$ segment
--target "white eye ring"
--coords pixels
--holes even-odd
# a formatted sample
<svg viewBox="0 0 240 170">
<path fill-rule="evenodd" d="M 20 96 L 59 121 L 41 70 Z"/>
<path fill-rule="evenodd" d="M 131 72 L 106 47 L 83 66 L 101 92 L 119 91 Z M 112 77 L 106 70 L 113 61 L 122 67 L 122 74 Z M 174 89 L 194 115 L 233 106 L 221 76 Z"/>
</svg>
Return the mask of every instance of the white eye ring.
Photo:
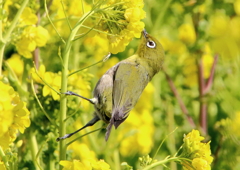
<svg viewBox="0 0 240 170">
<path fill-rule="evenodd" d="M 147 45 L 147 47 L 151 48 L 155 48 L 156 46 L 155 42 L 150 40 L 149 40 L 146 45 Z"/>
</svg>

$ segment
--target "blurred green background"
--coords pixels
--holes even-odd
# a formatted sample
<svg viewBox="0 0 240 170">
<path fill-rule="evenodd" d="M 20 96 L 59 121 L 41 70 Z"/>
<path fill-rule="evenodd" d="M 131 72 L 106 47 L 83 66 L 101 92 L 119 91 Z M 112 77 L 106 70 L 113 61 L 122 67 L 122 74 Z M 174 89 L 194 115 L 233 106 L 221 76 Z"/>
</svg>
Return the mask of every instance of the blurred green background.
<svg viewBox="0 0 240 170">
<path fill-rule="evenodd" d="M 162 71 L 156 75 L 146 88 L 136 106 L 131 112 L 128 118 L 117 130 L 113 130 L 108 142 L 104 140 L 105 129 L 88 135 L 69 145 L 67 149 L 67 160 L 79 159 L 83 162 L 88 159 L 103 159 L 115 170 L 121 169 L 120 164 L 125 161 L 135 169 L 140 169 L 138 157 L 149 154 L 152 158 L 164 138 L 166 138 L 155 159 L 161 160 L 170 155 L 174 155 L 183 143 L 183 135 L 188 133 L 193 129 L 198 129 L 205 138 L 205 142 L 210 140 L 211 150 L 213 158 L 212 169 L 217 170 L 240 169 L 240 151 L 239 147 L 240 131 L 240 72 L 239 68 L 240 60 L 240 0 L 212 0 L 208 1 L 182 0 L 146 0 L 143 8 L 146 13 L 146 17 L 143 21 L 148 32 L 162 43 L 166 56 Z M 27 102 L 27 106 L 30 111 L 31 125 L 24 134 L 20 134 L 14 143 L 19 145 L 14 146 L 12 153 L 18 153 L 18 169 L 38 169 L 32 159 L 32 153 L 29 143 L 29 135 L 34 135 L 37 142 L 38 152 L 37 158 L 45 169 L 58 166 L 58 144 L 55 140 L 58 136 L 58 130 L 59 96 L 35 78 L 37 95 L 45 110 L 55 122 L 54 125 L 48 120 L 34 98 L 31 90 L 21 99 Z M 60 56 L 63 51 L 64 46 L 49 22 L 42 1 L 36 2 L 31 1 L 28 5 L 35 13 L 39 14 L 38 24 L 48 31 L 48 39 L 44 45 L 30 54 L 34 57 L 38 56 L 37 67 L 40 66 L 39 75 L 45 78 L 46 82 L 56 89 L 60 90 L 60 73 L 62 66 Z M 91 98 L 93 88 L 100 77 L 113 65 L 131 55 L 137 50 L 139 39 L 134 38 L 122 53 L 114 54 L 107 61 L 93 66 L 70 77 L 68 89 L 87 97 Z M 99 61 L 108 53 L 107 40 L 97 34 L 90 34 L 79 39 L 73 43 L 69 61 L 69 68 L 70 72 L 86 67 Z M 4 55 L 4 59 L 10 66 L 22 85 L 29 89 L 29 77 L 33 59 L 20 56 L 16 47 L 17 37 L 23 33 L 21 28 L 17 28 L 12 36 L 12 44 L 7 46 Z M 79 128 L 91 119 L 94 108 L 87 102 L 73 96 L 68 96 L 68 105 L 67 134 Z M 49 15 L 60 34 L 65 40 L 69 34 L 66 22 L 60 20 L 64 15 L 59 0 L 48 1 Z M 64 1 L 67 14 L 72 17 L 72 21 L 82 15 L 81 1 Z M 14 17 L 14 13 L 19 7 L 19 2 L 7 0 L 4 4 L 4 9 L 9 13 L 8 20 Z M 4 63 L 3 72 L 5 77 L 20 95 L 22 94 Z M 181 165 L 173 162 L 167 164 L 168 168 L 161 166 L 154 169 L 182 169 Z M 90 127 L 78 134 L 79 135 L 101 127 L 103 123 L 98 122 L 94 127 Z M 86 10 L 91 9 L 92 1 L 86 0 L 84 4 Z M 39 35 L 40 39 L 45 35 Z"/>
</svg>

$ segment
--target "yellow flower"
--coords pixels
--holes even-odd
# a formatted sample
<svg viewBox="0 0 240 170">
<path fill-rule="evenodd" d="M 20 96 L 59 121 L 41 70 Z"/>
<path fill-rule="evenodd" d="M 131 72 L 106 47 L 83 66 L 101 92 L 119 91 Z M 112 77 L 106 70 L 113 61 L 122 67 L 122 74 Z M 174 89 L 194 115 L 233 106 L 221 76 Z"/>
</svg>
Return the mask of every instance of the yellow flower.
<svg viewBox="0 0 240 170">
<path fill-rule="evenodd" d="M 194 170 L 211 170 L 211 168 L 207 161 L 201 158 L 194 158 L 192 162 L 192 166 L 196 169 Z"/>
<path fill-rule="evenodd" d="M 52 96 L 54 100 L 59 100 L 60 98 L 60 96 L 54 91 L 48 86 L 50 86 L 54 89 L 58 91 L 60 90 L 61 80 L 61 76 L 58 74 L 51 72 L 46 72 L 43 77 L 44 81 L 47 81 L 45 82 L 49 84 L 48 85 L 44 84 L 43 91 L 43 96 L 51 95 Z"/>
<path fill-rule="evenodd" d="M 108 40 L 109 47 L 107 51 L 115 54 L 119 52 L 124 51 L 125 48 L 134 37 L 139 38 L 144 27 L 144 23 L 139 20 L 144 19 L 146 15 L 143 9 L 144 4 L 142 0 L 111 0 L 109 1 L 99 1 L 94 4 L 98 6 L 98 10 L 94 10 L 94 12 L 85 22 L 84 20 L 83 26 L 78 30 L 79 34 L 83 34 L 89 31 L 89 29 L 94 28 L 88 35 L 92 36 L 95 35 L 99 35 L 103 38 Z M 68 16 L 74 16 L 77 18 L 81 17 L 93 8 L 87 3 L 75 0 L 71 3 L 65 2 L 65 8 Z M 55 20 L 62 20 L 65 16 L 63 11 L 58 1 L 54 1 L 51 8 L 57 10 L 57 14 L 55 16 Z M 62 36 L 68 35 L 69 31 L 68 25 L 66 23 L 64 19 L 62 23 L 62 21 L 55 24 L 59 31 Z M 70 20 L 70 24 L 72 25 L 76 24 L 77 20 Z"/>
<path fill-rule="evenodd" d="M 95 160 L 96 162 L 97 158 L 95 152 L 90 149 L 87 144 L 83 143 L 75 142 L 71 144 L 68 149 L 70 149 L 74 151 L 73 153 L 73 157 L 79 158 L 80 159 L 82 163 L 87 162 L 85 161 L 89 162 L 89 160 Z"/>
<path fill-rule="evenodd" d="M 239 126 L 240 128 L 239 124 L 240 120 L 240 111 L 237 111 L 234 116 L 232 120 L 232 123 L 230 127 L 232 134 L 234 134 L 238 136 L 239 137 L 240 137 Z"/>
<path fill-rule="evenodd" d="M 240 126 L 239 124 L 240 120 L 240 111 L 237 111 L 232 118 L 221 119 L 221 120 L 217 122 L 215 126 L 216 126 L 218 130 L 219 129 L 223 131 L 225 136 L 234 136 L 234 138 L 238 138 L 238 139 L 240 138 L 240 134 L 239 130 Z"/>
<path fill-rule="evenodd" d="M 0 169 L 3 170 L 7 170 L 3 162 L 0 160 Z"/>
<path fill-rule="evenodd" d="M 143 18 L 145 18 L 145 14 L 146 15 L 144 11 L 141 9 L 137 7 L 133 8 L 130 8 L 126 9 L 124 16 L 127 21 L 130 22 L 137 22 Z"/>
<path fill-rule="evenodd" d="M 46 72 L 45 66 L 41 64 L 37 72 L 37 73 L 36 73 L 34 68 L 31 69 L 31 75 L 34 81 L 43 85 L 43 89 L 42 90 L 43 96 L 51 95 L 52 96 L 54 100 L 59 100 L 60 98 L 59 94 L 52 90 L 52 88 L 54 89 L 57 91 L 61 90 L 60 89 L 61 83 L 61 72 L 57 73 L 50 72 Z M 93 75 L 86 72 L 87 71 L 82 71 L 82 72 L 71 75 L 68 80 L 68 90 L 73 91 L 76 93 L 89 98 L 91 86 L 90 88 L 90 82 L 89 82 L 93 76 Z M 87 107 L 89 106 L 89 102 L 84 102 L 85 105 L 83 106 Z M 43 81 L 41 79 L 42 77 Z M 51 88 L 49 86 L 53 87 Z"/>
<path fill-rule="evenodd" d="M 240 14 L 240 0 L 235 0 L 234 3 L 234 7 L 235 11 L 239 16 Z"/>
<path fill-rule="evenodd" d="M 236 41 L 239 43 L 240 41 L 240 33 L 238 28 L 240 28 L 240 16 L 236 16 L 236 17 L 231 18 L 230 23 L 230 28 L 231 38 L 232 36 L 235 40 Z"/>
<path fill-rule="evenodd" d="M 85 165 L 78 160 L 68 161 L 62 160 L 61 162 L 60 160 L 60 165 L 62 165 L 64 167 L 63 170 L 90 170 L 92 169 L 85 166 Z"/>
<path fill-rule="evenodd" d="M 209 34 L 213 37 L 217 37 L 225 35 L 228 30 L 227 30 L 229 22 L 229 17 L 225 15 L 225 13 L 221 11 L 216 12 L 214 15 L 212 15 L 210 19 Z"/>
<path fill-rule="evenodd" d="M 23 73 L 24 65 L 23 60 L 22 62 L 21 57 L 20 55 L 15 53 L 16 54 L 13 54 L 10 58 L 6 60 L 9 65 L 14 72 L 18 77 L 21 77 Z"/>
<path fill-rule="evenodd" d="M 28 7 L 26 7 L 21 15 L 19 22 L 20 22 L 20 26 L 22 26 L 35 25 L 37 23 L 38 19 L 35 13 L 33 13 L 32 9 Z"/>
<path fill-rule="evenodd" d="M 189 170 L 193 170 L 194 169 L 190 167 L 192 167 L 196 168 L 198 170 L 204 169 L 205 168 L 210 170 L 211 168 L 210 166 L 213 160 L 213 157 L 211 157 L 210 142 L 210 141 L 207 143 L 203 143 L 200 141 L 204 140 L 204 137 L 200 136 L 200 134 L 198 130 L 191 130 L 193 131 L 189 133 L 184 137 L 183 142 L 184 140 L 183 149 L 182 147 L 183 151 L 181 155 L 181 157 L 183 157 L 192 160 L 191 164 L 190 166 L 189 162 L 184 161 L 183 160 L 182 165 Z"/>
<path fill-rule="evenodd" d="M 210 74 L 210 73 L 214 59 L 209 45 L 207 42 L 204 46 L 202 58 L 202 60 L 204 68 L 204 77 L 205 79 L 209 78 Z"/>
<path fill-rule="evenodd" d="M 68 161 L 62 160 L 61 162 L 60 160 L 60 165 L 62 165 L 64 167 L 63 170 L 110 170 L 110 166 L 105 162 L 103 161 L 105 160 L 93 161 L 89 161 L 87 164 L 87 165 L 83 163 L 78 160 Z"/>
<path fill-rule="evenodd" d="M 12 98 L 11 91 L 13 90 L 10 86 L 3 84 L 0 80 L 0 85 L 1 89 L 0 94 L 1 98 L 0 99 L 0 118 L 1 122 L 0 127 L 0 137 L 4 135 L 7 132 L 13 121 L 13 115 L 12 110 L 14 106 L 11 103 Z"/>
<path fill-rule="evenodd" d="M 35 82 L 39 83 L 43 83 L 41 79 L 40 78 L 40 77 L 43 78 L 46 71 L 46 69 L 44 65 L 40 65 L 37 72 L 38 72 L 39 76 L 37 75 L 34 68 L 31 69 L 31 73 L 30 71 L 32 77 Z"/>
<path fill-rule="evenodd" d="M 60 99 L 60 96 L 53 90 L 48 86 L 50 86 L 54 89 L 58 91 L 60 90 L 61 82 L 61 76 L 60 72 L 59 74 L 51 72 L 46 72 L 45 66 L 44 65 L 40 65 L 38 71 L 38 76 L 33 67 L 31 70 L 31 75 L 34 81 L 38 83 L 43 84 L 43 86 L 42 93 L 44 97 L 48 95 L 51 95 L 55 101 Z M 46 84 L 40 79 L 42 79 L 48 84 Z"/>
<path fill-rule="evenodd" d="M 110 166 L 103 160 L 99 160 L 98 162 L 93 162 L 92 165 L 93 170 L 110 170 Z"/>
<path fill-rule="evenodd" d="M 15 92 L 11 86 L 5 84 L 0 81 L 0 90 L 1 88 L 0 95 L 1 96 L 0 103 L 0 117 L 1 121 L 0 130 L 0 145 L 4 150 L 8 148 L 8 147 L 16 138 L 17 132 L 19 131 L 22 133 L 24 133 L 25 128 L 30 126 L 29 112 L 26 107 L 26 103 L 20 100 L 18 93 Z"/>
<path fill-rule="evenodd" d="M 114 54 L 115 54 L 124 50 L 125 48 L 134 37 L 139 38 L 144 27 L 144 23 L 139 20 L 144 19 L 146 15 L 142 8 L 144 4 L 142 0 L 134 1 L 130 0 L 126 0 L 116 1 L 112 0 L 107 4 L 108 6 L 104 6 L 104 10 L 100 11 L 104 14 L 105 14 L 101 25 L 102 25 L 101 29 L 106 32 L 112 34 L 107 36 L 109 40 L 109 51 Z M 111 20 L 107 19 L 111 17 Z M 107 17 L 106 19 L 105 17 L 106 15 Z"/>
<path fill-rule="evenodd" d="M 191 87 L 197 85 L 197 70 L 196 61 L 196 57 L 192 55 L 188 55 L 190 56 L 187 56 L 183 63 L 184 64 L 183 73 L 185 77 L 184 82 L 184 84 Z"/>
<path fill-rule="evenodd" d="M 27 58 L 31 58 L 32 55 L 31 52 L 34 51 L 37 46 L 40 47 L 45 46 L 48 38 L 48 31 L 42 27 L 40 26 L 37 27 L 33 26 L 29 26 L 25 28 L 20 38 L 16 43 L 16 47 L 19 54 Z"/>
<path fill-rule="evenodd" d="M 184 23 L 186 24 L 182 24 L 179 28 L 178 30 L 179 32 L 178 36 L 180 40 L 184 42 L 185 43 L 189 44 L 193 44 L 196 40 L 196 35 L 193 25 L 188 23 Z"/>
</svg>

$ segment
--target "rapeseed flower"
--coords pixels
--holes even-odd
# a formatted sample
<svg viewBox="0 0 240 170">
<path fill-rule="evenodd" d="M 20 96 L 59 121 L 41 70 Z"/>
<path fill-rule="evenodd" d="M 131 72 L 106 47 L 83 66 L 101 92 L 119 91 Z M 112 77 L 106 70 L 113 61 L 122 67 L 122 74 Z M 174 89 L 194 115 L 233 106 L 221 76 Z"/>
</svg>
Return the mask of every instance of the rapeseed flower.
<svg viewBox="0 0 240 170">
<path fill-rule="evenodd" d="M 78 32 L 81 34 L 87 33 L 91 29 L 92 29 L 88 35 L 92 36 L 96 35 L 100 36 L 104 39 L 108 39 L 108 51 L 114 54 L 119 52 L 124 51 L 125 48 L 134 37 L 140 38 L 142 30 L 144 29 L 144 23 L 139 20 L 144 19 L 146 15 L 143 9 L 144 4 L 142 0 L 132 1 L 134 0 L 122 0 L 118 1 L 114 0 L 104 1 L 99 1 L 92 5 L 85 2 L 75 0 L 70 3 L 64 2 L 64 9 L 67 15 L 72 17 L 69 21 L 70 25 L 77 23 L 77 18 L 81 17 L 88 12 L 93 11 L 92 15 L 87 18 L 84 22 Z M 55 1 L 51 8 L 57 10 L 55 17 L 56 20 L 62 20 L 65 16 L 61 6 L 61 2 Z M 63 22 L 57 22 L 56 26 L 62 36 L 68 35 L 69 29 L 65 19 Z"/>
<path fill-rule="evenodd" d="M 205 43 L 204 47 L 203 48 L 203 52 L 202 59 L 204 70 L 203 75 L 205 79 L 209 78 L 210 74 L 210 73 L 214 59 L 212 53 L 209 43 Z"/>
<path fill-rule="evenodd" d="M 0 145 L 3 149 L 3 150 L 7 149 L 12 142 L 16 139 L 18 130 L 22 133 L 24 133 L 25 128 L 30 126 L 30 122 L 29 115 L 30 113 L 26 107 L 26 103 L 22 101 L 21 100 L 17 92 L 15 92 L 13 88 L 11 86 L 7 85 L 0 81 L 0 90 L 1 88 L 0 95 L 1 96 L 0 103 L 0 118 L 1 122 L 0 129 Z"/>
<path fill-rule="evenodd" d="M 196 40 L 196 35 L 193 25 L 188 23 L 185 23 L 181 25 L 178 30 L 179 31 L 178 36 L 180 40 L 187 44 L 191 44 L 190 45 L 194 43 Z"/>
<path fill-rule="evenodd" d="M 123 0 L 119 1 L 111 0 L 107 5 L 108 7 L 103 10 L 101 14 L 102 14 L 103 19 L 102 26 L 103 31 L 105 31 L 110 34 L 107 37 L 109 41 L 109 51 L 114 54 L 115 54 L 124 50 L 127 45 L 128 45 L 132 38 L 137 37 L 135 38 L 140 38 L 141 34 L 141 30 L 142 31 L 144 27 L 144 23 L 140 21 L 141 19 L 145 18 L 145 13 L 143 9 L 144 4 L 142 0 L 132 1 L 134 0 Z"/>
<path fill-rule="evenodd" d="M 110 166 L 103 160 L 95 161 L 89 161 L 88 163 L 84 164 L 79 160 L 68 161 L 62 160 L 61 162 L 60 160 L 60 165 L 62 165 L 64 167 L 63 170 L 110 170 Z"/>
<path fill-rule="evenodd" d="M 20 25 L 21 27 L 25 26 L 34 25 L 37 23 L 38 19 L 38 18 L 31 8 L 27 7 L 23 10 L 23 12 L 20 17 L 20 21 L 19 19 Z"/>
<path fill-rule="evenodd" d="M 200 134 L 198 130 L 191 130 L 193 131 L 189 133 L 185 136 L 184 137 L 183 141 L 184 143 L 182 147 L 183 153 L 179 156 L 191 160 L 191 163 L 187 161 L 182 161 L 182 166 L 183 164 L 184 169 L 189 170 L 210 170 L 211 168 L 211 166 L 210 166 L 213 160 L 213 158 L 211 155 L 210 145 L 210 141 L 206 143 L 202 143 L 201 141 L 204 140 L 204 137 L 200 136 Z"/>
<path fill-rule="evenodd" d="M 240 0 L 235 0 L 234 3 L 234 7 L 235 11 L 239 16 L 240 14 Z"/>
<path fill-rule="evenodd" d="M 14 54 L 12 54 L 10 58 L 6 60 L 6 61 L 10 67 L 17 76 L 17 78 L 18 76 L 20 81 L 23 74 L 24 66 L 23 60 L 22 60 L 20 55 L 16 53 Z"/>
<path fill-rule="evenodd" d="M 45 97 L 49 95 L 53 97 L 54 100 L 59 100 L 60 98 L 59 94 L 56 92 L 60 90 L 61 82 L 61 72 L 57 73 L 54 73 L 46 70 L 44 65 L 40 65 L 39 69 L 38 70 L 36 74 L 35 69 L 34 70 L 33 67 L 31 71 L 33 80 L 38 83 L 43 85 L 42 92 L 43 96 Z M 83 72 L 69 76 L 69 82 L 68 80 L 69 87 L 68 85 L 68 90 L 73 91 L 76 93 L 77 93 L 86 97 L 89 97 L 89 92 L 91 88 L 90 85 L 90 81 L 93 76 L 85 71 L 83 71 Z M 86 106 L 88 106 L 90 104 L 86 102 Z M 53 89 L 57 90 L 55 91 L 54 90 Z M 37 74 L 38 72 L 38 76 Z"/>
<path fill-rule="evenodd" d="M 97 161 L 97 157 L 95 152 L 89 148 L 89 145 L 85 143 L 75 142 L 73 143 L 67 148 L 74 151 L 73 153 L 73 157 L 76 158 L 80 159 L 82 163 L 88 162 L 91 161 Z"/>
<path fill-rule="evenodd" d="M 31 52 L 32 52 L 37 48 L 35 47 L 40 47 L 45 46 L 48 39 L 48 31 L 42 27 L 40 26 L 27 26 L 23 31 L 20 37 L 17 41 L 15 45 L 16 45 L 17 50 L 19 54 L 27 58 L 31 58 L 32 56 Z"/>
<path fill-rule="evenodd" d="M 210 36 L 215 37 L 224 36 L 228 29 L 229 19 L 229 17 L 222 11 L 218 11 L 213 15 L 212 15 L 210 19 L 209 32 Z"/>
</svg>

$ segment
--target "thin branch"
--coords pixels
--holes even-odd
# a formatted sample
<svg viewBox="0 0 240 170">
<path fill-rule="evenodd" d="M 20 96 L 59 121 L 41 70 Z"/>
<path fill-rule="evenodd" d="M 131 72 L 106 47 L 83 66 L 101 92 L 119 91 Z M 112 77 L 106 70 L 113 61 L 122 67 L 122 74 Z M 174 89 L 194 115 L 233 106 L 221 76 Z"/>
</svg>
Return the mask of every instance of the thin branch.
<svg viewBox="0 0 240 170">
<path fill-rule="evenodd" d="M 72 29 L 72 28 L 69 20 L 65 9 L 64 6 L 63 1 L 61 1 L 62 8 L 66 19 L 67 21 L 68 26 L 71 31 Z"/>
<path fill-rule="evenodd" d="M 206 135 L 207 133 L 207 106 L 205 102 L 203 100 L 204 96 L 205 82 L 203 74 L 204 70 L 203 65 L 201 57 L 197 62 L 198 72 L 198 76 L 199 92 L 199 103 L 200 101 L 199 119 L 200 127 L 201 127 L 204 134 Z"/>
<path fill-rule="evenodd" d="M 74 74 L 76 74 L 76 73 L 84 70 L 98 64 L 102 62 L 106 62 L 110 57 L 111 55 L 110 51 L 108 54 L 103 57 L 105 58 L 93 64 L 83 68 L 75 71 L 69 74 L 68 73 L 68 77 Z"/>
<path fill-rule="evenodd" d="M 33 94 L 39 105 L 39 106 L 43 112 L 44 114 L 51 123 L 52 124 L 56 125 L 55 121 L 53 121 L 49 115 L 45 110 L 37 96 L 35 90 L 33 83 L 33 79 L 31 79 L 31 86 Z"/>
<path fill-rule="evenodd" d="M 53 27 L 55 31 L 58 35 L 63 43 L 66 44 L 66 43 L 62 37 L 53 23 L 49 15 L 47 5 L 46 0 L 44 2 L 44 6 L 46 14 L 47 17 L 49 21 Z"/>
<path fill-rule="evenodd" d="M 66 144 L 66 146 L 68 146 L 74 142 L 85 136 L 100 130 L 105 129 L 105 126 L 101 127 L 92 131 L 85 133 L 85 134 L 78 137 Z"/>
<path fill-rule="evenodd" d="M 33 63 L 35 71 L 35 72 L 40 79 L 42 80 L 45 85 L 47 85 L 47 86 L 58 94 L 61 95 L 61 93 L 55 89 L 44 80 L 39 74 L 36 67 L 35 63 Z"/>
<path fill-rule="evenodd" d="M 172 80 L 168 74 L 167 74 L 165 70 L 164 69 L 164 73 L 166 77 L 168 83 L 175 97 L 176 97 L 182 111 L 187 118 L 188 121 L 193 128 L 197 127 L 196 126 L 192 118 L 189 114 L 189 113 L 183 101 L 176 88 Z"/>
<path fill-rule="evenodd" d="M 203 92 L 205 88 L 205 83 L 203 74 L 204 70 L 203 66 L 202 59 L 199 59 L 197 64 L 198 68 L 198 79 L 199 87 L 200 99 L 204 94 Z"/>
</svg>

